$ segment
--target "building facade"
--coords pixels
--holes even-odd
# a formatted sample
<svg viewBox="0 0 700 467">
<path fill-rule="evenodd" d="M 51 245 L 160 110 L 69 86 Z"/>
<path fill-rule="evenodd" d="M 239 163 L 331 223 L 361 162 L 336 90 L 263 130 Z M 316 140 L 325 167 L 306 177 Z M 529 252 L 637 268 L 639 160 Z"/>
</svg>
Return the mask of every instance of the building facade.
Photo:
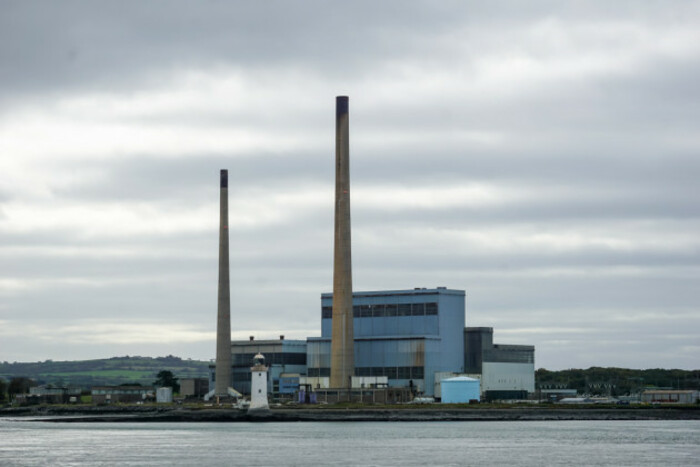
<svg viewBox="0 0 700 467">
<path fill-rule="evenodd" d="M 465 291 L 439 287 L 434 289 L 418 288 L 408 290 L 353 292 L 354 362 L 354 382 L 364 378 L 387 378 L 389 388 L 402 388 L 428 396 L 440 397 L 440 379 L 457 376 L 473 376 L 480 379 L 482 399 L 522 399 L 534 392 L 534 346 L 493 344 L 493 328 L 479 327 L 465 327 Z M 289 340 L 280 335 L 280 340 L 245 340 L 232 342 L 231 350 L 232 356 L 233 389 L 244 395 L 251 395 L 251 367 L 256 353 L 264 354 L 269 368 L 268 389 L 273 398 L 292 396 L 303 386 L 306 390 L 329 389 L 333 294 L 326 293 L 321 295 L 321 336 L 298 340 Z M 214 365 L 210 365 L 209 387 L 214 387 Z"/>
<path fill-rule="evenodd" d="M 275 397 L 285 394 L 293 395 L 297 388 L 284 384 L 285 378 L 281 375 L 306 375 L 307 351 L 307 342 L 303 340 L 290 340 L 281 335 L 279 340 L 255 340 L 252 335 L 249 340 L 232 341 L 231 347 L 233 388 L 240 393 L 246 395 L 251 395 L 251 367 L 257 354 L 263 354 L 268 368 L 268 393 Z M 210 365 L 210 387 L 214 387 L 214 380 L 215 376 L 214 367 Z M 283 384 L 279 385 L 281 377 Z"/>
<path fill-rule="evenodd" d="M 666 403 L 689 404 L 697 403 L 700 399 L 700 392 L 693 390 L 645 390 L 641 395 L 641 402 L 646 403 Z"/>
<path fill-rule="evenodd" d="M 535 390 L 534 346 L 528 345 L 493 344 L 493 328 L 487 327 L 469 327 L 464 329 L 465 367 L 465 373 L 481 375 L 481 390 L 486 400 L 501 399 L 524 399 Z"/>
<path fill-rule="evenodd" d="M 91 388 L 92 401 L 94 404 L 117 403 L 130 403 L 144 401 L 150 398 L 152 399 L 154 394 L 153 388 L 141 386 L 95 386 Z"/>
<path fill-rule="evenodd" d="M 80 400 L 81 394 L 81 389 L 76 387 L 66 387 L 58 386 L 44 385 L 29 388 L 29 394 L 16 394 L 16 402 L 21 403 L 40 404 L 38 403 L 59 404 L 64 404 L 72 401 L 76 402 Z"/>
<path fill-rule="evenodd" d="M 201 398 L 209 392 L 209 380 L 206 378 L 184 378 L 180 380 L 180 396 L 186 397 Z"/>
<path fill-rule="evenodd" d="M 432 395 L 435 372 L 462 372 L 464 367 L 464 343 L 462 334 L 465 322 L 465 292 L 439 287 L 434 289 L 419 288 L 410 290 L 363 292 L 353 292 L 353 316 L 355 376 L 387 376 L 389 387 L 411 387 L 426 395 Z M 321 296 L 321 337 L 307 339 L 307 376 L 312 377 L 325 377 L 330 375 L 330 354 L 333 294 L 326 293 Z"/>
</svg>

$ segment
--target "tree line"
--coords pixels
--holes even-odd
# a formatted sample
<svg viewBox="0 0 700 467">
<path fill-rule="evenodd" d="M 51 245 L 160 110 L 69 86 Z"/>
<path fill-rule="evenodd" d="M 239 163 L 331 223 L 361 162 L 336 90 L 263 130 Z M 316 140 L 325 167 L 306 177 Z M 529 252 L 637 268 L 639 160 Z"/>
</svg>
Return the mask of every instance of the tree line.
<svg viewBox="0 0 700 467">
<path fill-rule="evenodd" d="M 537 369 L 535 376 L 537 389 L 576 389 L 579 394 L 604 395 L 617 396 L 635 394 L 647 389 L 658 388 L 684 390 L 700 390 L 700 370 L 662 369 L 650 369 L 640 370 L 636 369 L 592 367 L 587 369 L 570 369 L 558 371 L 552 371 L 544 369 Z"/>
</svg>

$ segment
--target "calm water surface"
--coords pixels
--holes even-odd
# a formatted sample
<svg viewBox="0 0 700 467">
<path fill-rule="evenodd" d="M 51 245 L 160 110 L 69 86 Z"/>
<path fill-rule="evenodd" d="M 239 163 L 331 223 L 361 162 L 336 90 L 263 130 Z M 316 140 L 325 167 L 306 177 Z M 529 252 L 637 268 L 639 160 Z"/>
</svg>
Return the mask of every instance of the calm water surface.
<svg viewBox="0 0 700 467">
<path fill-rule="evenodd" d="M 57 465 L 84 466 L 251 465 L 276 466 L 291 465 L 308 466 L 331 465 L 392 466 L 435 465 L 511 465 L 515 466 L 584 465 L 638 466 L 643 465 L 700 465 L 700 421 L 570 421 L 548 422 L 355 422 L 329 423 L 306 422 L 292 423 L 49 423 L 34 421 L 0 419 L 0 466 L 34 466 Z"/>
</svg>

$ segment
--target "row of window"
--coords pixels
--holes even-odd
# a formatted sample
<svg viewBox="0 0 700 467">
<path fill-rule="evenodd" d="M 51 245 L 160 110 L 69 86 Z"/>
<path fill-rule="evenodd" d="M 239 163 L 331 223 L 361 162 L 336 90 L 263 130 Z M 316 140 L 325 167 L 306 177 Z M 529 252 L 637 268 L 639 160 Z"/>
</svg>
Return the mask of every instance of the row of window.
<svg viewBox="0 0 700 467">
<path fill-rule="evenodd" d="M 385 376 L 389 379 L 424 379 L 424 367 L 420 366 L 415 367 L 355 367 L 355 376 Z M 330 377 L 330 368 L 325 368 L 307 368 L 307 375 L 310 377 Z"/>
<path fill-rule="evenodd" d="M 274 364 L 291 365 L 306 365 L 306 353 L 289 352 L 265 353 L 265 363 L 268 365 Z M 254 364 L 253 360 L 256 353 L 234 353 L 232 356 L 232 365 L 235 367 L 249 367 Z"/>
<path fill-rule="evenodd" d="M 428 303 L 396 304 L 364 305 L 357 305 L 353 306 L 353 318 L 376 317 L 413 316 L 438 315 L 438 304 L 434 302 Z M 322 319 L 328 319 L 332 318 L 332 307 L 322 307 Z"/>
<path fill-rule="evenodd" d="M 482 360 L 485 362 L 518 363 L 534 363 L 534 350 L 514 350 L 493 349 L 483 351 L 483 355 Z"/>
</svg>

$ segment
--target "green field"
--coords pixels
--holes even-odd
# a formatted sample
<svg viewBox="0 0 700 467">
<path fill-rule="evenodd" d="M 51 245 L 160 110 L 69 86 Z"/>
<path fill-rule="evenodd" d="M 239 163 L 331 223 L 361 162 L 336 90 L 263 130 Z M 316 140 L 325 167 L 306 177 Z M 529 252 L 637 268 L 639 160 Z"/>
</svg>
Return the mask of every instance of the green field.
<svg viewBox="0 0 700 467">
<path fill-rule="evenodd" d="M 89 388 L 93 386 L 131 384 L 151 385 L 156 378 L 157 373 L 163 370 L 171 371 L 177 378 L 207 377 L 209 362 L 190 360 L 185 360 L 172 356 L 152 358 L 148 357 L 131 357 L 127 356 L 107 359 L 79 361 L 51 361 L 24 363 L 0 363 L 0 378 L 8 381 L 15 377 L 28 377 L 42 384 L 68 385 Z"/>
</svg>

